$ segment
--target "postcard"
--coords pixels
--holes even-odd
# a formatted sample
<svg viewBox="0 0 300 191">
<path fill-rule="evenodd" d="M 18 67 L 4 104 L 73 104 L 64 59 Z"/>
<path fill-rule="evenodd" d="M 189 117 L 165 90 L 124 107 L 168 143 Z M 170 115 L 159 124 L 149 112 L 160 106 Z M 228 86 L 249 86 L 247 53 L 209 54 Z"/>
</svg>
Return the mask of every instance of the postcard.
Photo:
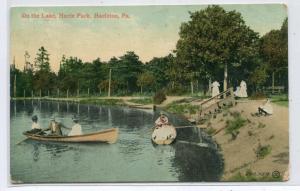
<svg viewBox="0 0 300 191">
<path fill-rule="evenodd" d="M 215 5 L 90 6 L 22 7 L 11 7 L 10 12 L 10 177 L 12 184 L 63 183 L 108 183 L 231 182 L 254 182 L 285 181 L 289 179 L 288 45 L 288 28 L 287 7 L 283 4 L 221 4 Z"/>
</svg>

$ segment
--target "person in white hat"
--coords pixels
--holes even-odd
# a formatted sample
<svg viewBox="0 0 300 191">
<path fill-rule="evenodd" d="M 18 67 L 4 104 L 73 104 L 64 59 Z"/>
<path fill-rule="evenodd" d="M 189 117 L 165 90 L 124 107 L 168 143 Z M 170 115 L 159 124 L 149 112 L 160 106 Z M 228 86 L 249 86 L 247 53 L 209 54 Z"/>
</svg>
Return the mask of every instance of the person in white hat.
<svg viewBox="0 0 300 191">
<path fill-rule="evenodd" d="M 269 99 L 267 99 L 267 101 L 262 105 L 258 107 L 258 111 L 260 115 L 272 115 L 273 113 L 273 108 L 271 104 Z"/>
<path fill-rule="evenodd" d="M 78 123 L 79 121 L 77 117 L 73 117 L 73 121 L 75 124 L 71 129 L 71 130 L 68 135 L 69 136 L 82 135 L 82 129 L 80 124 Z"/>
<path fill-rule="evenodd" d="M 47 131 L 50 130 L 50 135 L 60 136 L 64 135 L 62 133 L 61 127 L 61 123 L 60 125 L 58 122 L 56 122 L 54 117 L 52 117 L 48 128 L 43 131 Z"/>
<path fill-rule="evenodd" d="M 162 127 L 164 125 L 168 125 L 168 117 L 162 112 L 161 112 L 159 117 L 155 122 L 155 126 L 158 127 Z"/>
</svg>

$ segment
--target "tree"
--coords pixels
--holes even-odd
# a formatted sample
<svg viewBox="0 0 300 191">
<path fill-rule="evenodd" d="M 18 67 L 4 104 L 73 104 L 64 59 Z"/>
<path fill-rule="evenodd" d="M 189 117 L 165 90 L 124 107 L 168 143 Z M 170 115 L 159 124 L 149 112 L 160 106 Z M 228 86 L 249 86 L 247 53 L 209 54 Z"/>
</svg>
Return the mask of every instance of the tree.
<svg viewBox="0 0 300 191">
<path fill-rule="evenodd" d="M 56 75 L 53 71 L 52 73 L 51 70 L 49 60 L 49 54 L 48 54 L 46 49 L 42 46 L 42 47 L 38 49 L 38 51 L 36 55 L 35 62 L 36 70 L 33 77 L 33 86 L 35 90 L 39 90 L 40 92 L 40 97 L 42 94 L 42 90 L 46 90 L 49 91 L 55 88 L 56 86 Z"/>
<path fill-rule="evenodd" d="M 221 80 L 222 69 L 224 74 L 223 90 L 227 89 L 227 80 L 228 72 L 235 71 L 240 71 L 239 76 L 241 78 L 245 78 L 252 72 L 247 68 L 255 66 L 255 59 L 258 55 L 257 49 L 258 45 L 258 34 L 249 28 L 245 23 L 240 13 L 233 11 L 226 12 L 224 9 L 216 5 L 212 5 L 203 10 L 190 13 L 191 20 L 181 25 L 180 32 L 180 38 L 177 43 L 176 47 L 177 61 L 182 67 L 184 75 L 188 79 L 192 72 L 198 72 L 199 76 L 213 78 L 217 80 Z"/>
<path fill-rule="evenodd" d="M 37 68 L 37 70 L 43 71 L 50 72 L 50 71 L 49 54 L 48 54 L 46 49 L 42 46 L 42 47 L 38 49 L 38 53 L 36 55 L 37 57 L 35 59 L 35 65 Z"/>
<path fill-rule="evenodd" d="M 154 82 L 152 86 L 157 90 L 165 88 L 171 80 L 174 81 L 175 81 L 175 77 L 174 79 L 172 75 L 170 75 L 170 71 L 172 68 L 174 60 L 174 56 L 171 54 L 167 55 L 169 56 L 162 57 L 158 57 L 160 58 L 155 57 L 147 63 L 145 68 L 146 70 L 147 71 L 152 74 L 154 78 Z"/>
<path fill-rule="evenodd" d="M 139 60 L 139 56 L 137 55 L 133 52 L 130 51 L 116 60 L 114 59 L 109 62 L 110 67 L 114 68 L 113 69 L 112 79 L 117 82 L 118 85 L 120 89 L 126 90 L 126 93 L 130 93 L 134 92 L 138 90 L 137 83 L 137 77 L 142 71 L 144 67 L 143 63 Z M 116 63 L 112 63 L 112 61 L 114 62 Z"/>
<path fill-rule="evenodd" d="M 274 90 L 275 82 L 275 75 L 280 73 L 282 77 L 283 75 L 283 82 L 287 87 L 288 82 L 287 75 L 288 69 L 287 71 L 288 63 L 288 43 L 287 20 L 286 18 L 280 30 L 272 30 L 266 34 L 261 38 L 261 44 L 260 49 L 262 57 L 264 61 L 267 65 L 268 67 L 268 71 L 271 73 L 272 77 L 272 86 Z"/>
<path fill-rule="evenodd" d="M 143 87 L 145 87 L 151 85 L 154 81 L 154 76 L 149 72 L 143 72 L 145 73 L 141 73 L 138 77 L 137 81 L 137 85 L 142 89 L 140 91 L 142 95 L 143 91 Z"/>
</svg>

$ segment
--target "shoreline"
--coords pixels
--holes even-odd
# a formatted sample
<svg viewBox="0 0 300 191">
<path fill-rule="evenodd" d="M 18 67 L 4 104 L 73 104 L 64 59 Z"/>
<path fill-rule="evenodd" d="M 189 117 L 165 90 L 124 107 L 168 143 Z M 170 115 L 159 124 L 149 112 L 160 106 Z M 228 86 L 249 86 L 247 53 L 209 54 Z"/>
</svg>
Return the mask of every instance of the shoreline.
<svg viewBox="0 0 300 191">
<path fill-rule="evenodd" d="M 220 147 L 219 152 L 223 156 L 224 164 L 224 171 L 220 181 L 232 182 L 239 181 L 288 181 L 289 154 L 288 115 L 288 107 L 272 103 L 274 110 L 274 114 L 270 116 L 256 117 L 251 114 L 256 112 L 257 108 L 264 100 L 240 100 L 237 105 L 225 110 L 213 117 L 203 124 L 196 124 L 197 127 L 205 130 Z M 91 104 L 114 105 L 127 106 L 132 108 L 149 110 L 154 108 L 154 104 L 139 104 L 129 101 L 136 99 L 146 99 L 151 97 L 126 96 L 122 97 L 91 97 L 51 98 L 47 97 L 23 98 L 11 98 L 11 100 L 39 100 L 62 101 L 66 101 Z M 245 120 L 245 124 L 239 129 L 237 137 L 234 140 L 230 135 L 226 133 L 226 124 L 230 121 L 234 120 L 234 113 L 239 113 L 240 117 Z M 168 96 L 166 101 L 156 106 L 161 109 L 167 109 L 167 106 L 178 101 L 188 98 L 187 96 Z M 194 117 L 189 113 L 172 112 L 181 116 L 190 121 Z M 262 157 L 258 157 L 258 148 L 269 148 L 269 151 Z"/>
</svg>

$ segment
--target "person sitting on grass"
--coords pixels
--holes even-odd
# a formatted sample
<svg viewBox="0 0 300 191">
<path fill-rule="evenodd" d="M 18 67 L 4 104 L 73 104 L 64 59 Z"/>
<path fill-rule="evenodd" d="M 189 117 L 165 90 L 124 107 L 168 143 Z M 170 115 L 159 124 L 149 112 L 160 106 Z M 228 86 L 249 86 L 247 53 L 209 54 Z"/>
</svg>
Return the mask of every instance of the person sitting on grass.
<svg viewBox="0 0 300 191">
<path fill-rule="evenodd" d="M 82 129 L 80 124 L 78 123 L 79 121 L 77 117 L 73 117 L 73 121 L 75 124 L 71 129 L 71 130 L 68 135 L 69 136 L 82 135 Z"/>
<path fill-rule="evenodd" d="M 162 127 L 164 125 L 168 125 L 169 123 L 168 124 L 168 119 L 166 115 L 162 112 L 161 112 L 159 117 L 155 122 L 155 127 Z"/>
<path fill-rule="evenodd" d="M 271 104 L 269 99 L 267 99 L 267 101 L 262 105 L 258 107 L 258 111 L 259 115 L 266 115 L 264 116 L 268 115 L 272 115 L 273 113 L 273 108 Z"/>
</svg>

